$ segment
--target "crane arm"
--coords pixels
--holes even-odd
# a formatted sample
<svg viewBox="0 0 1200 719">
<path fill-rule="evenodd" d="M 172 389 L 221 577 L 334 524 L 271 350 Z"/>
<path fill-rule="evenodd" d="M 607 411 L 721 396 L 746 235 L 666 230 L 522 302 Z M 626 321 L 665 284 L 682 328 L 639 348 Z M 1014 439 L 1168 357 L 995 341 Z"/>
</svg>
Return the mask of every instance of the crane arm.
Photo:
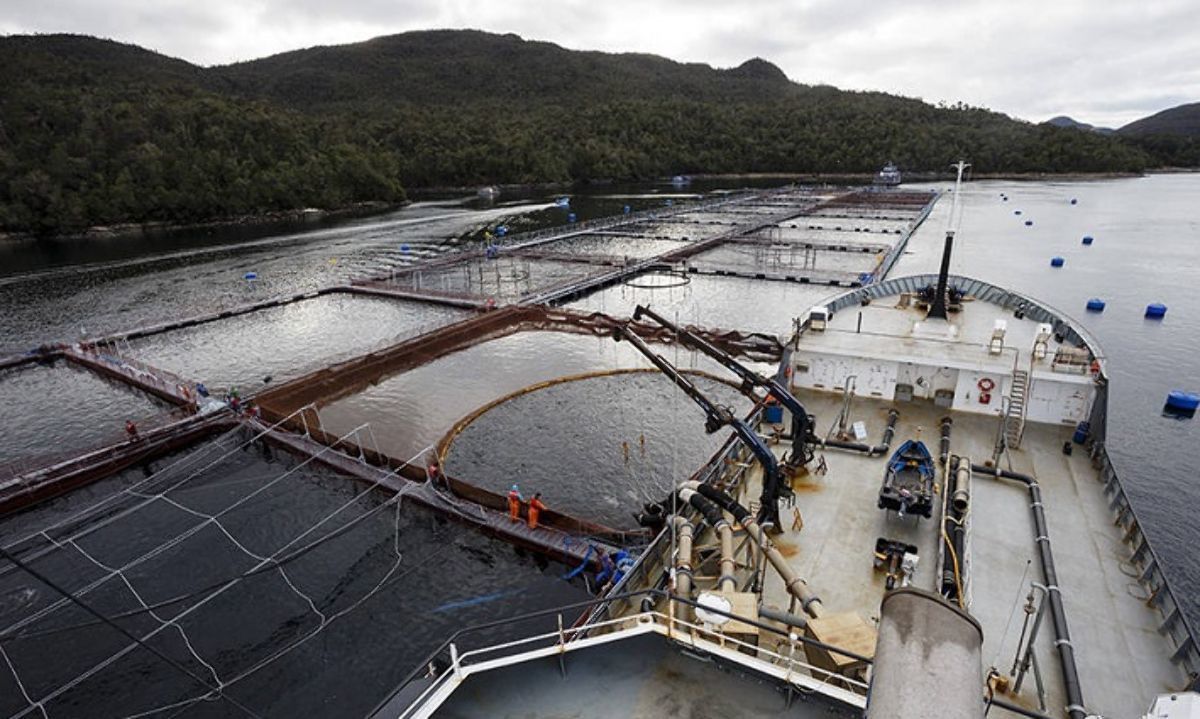
<svg viewBox="0 0 1200 719">
<path fill-rule="evenodd" d="M 614 329 L 614 339 L 628 341 L 694 401 L 705 412 L 706 418 L 705 426 L 708 433 L 713 433 L 725 426 L 731 427 L 756 457 L 763 469 L 762 491 L 760 501 L 759 523 L 779 526 L 778 501 L 782 488 L 780 469 L 773 453 L 756 431 L 743 420 L 733 415 L 729 409 L 717 405 L 701 392 L 692 381 L 664 358 L 649 347 L 643 339 L 624 324 Z"/>
<path fill-rule="evenodd" d="M 761 387 L 790 411 L 792 419 L 793 460 L 802 465 L 811 460 L 813 454 L 811 446 L 816 438 L 812 432 L 812 419 L 803 406 L 782 383 L 773 378 L 765 377 L 747 368 L 730 355 L 699 335 L 668 320 L 648 307 L 637 304 L 633 316 L 635 322 L 645 316 L 673 332 L 683 344 L 703 353 L 734 373 L 743 381 L 743 393 L 750 395 L 749 386 Z"/>
</svg>

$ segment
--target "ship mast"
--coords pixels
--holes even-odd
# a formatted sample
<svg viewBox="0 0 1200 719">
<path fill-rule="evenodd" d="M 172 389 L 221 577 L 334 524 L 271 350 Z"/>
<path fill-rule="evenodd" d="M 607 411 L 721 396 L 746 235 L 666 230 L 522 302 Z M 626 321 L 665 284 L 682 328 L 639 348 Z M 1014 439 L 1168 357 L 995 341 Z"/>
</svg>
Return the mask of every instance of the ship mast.
<svg viewBox="0 0 1200 719">
<path fill-rule="evenodd" d="M 946 295 L 949 270 L 954 238 L 957 226 L 955 218 L 959 208 L 959 197 L 964 170 L 971 165 L 960 160 L 954 166 L 957 171 L 956 181 L 950 214 L 948 220 L 943 252 L 936 290 L 933 302 L 930 307 L 927 316 L 929 318 L 947 319 Z"/>
</svg>

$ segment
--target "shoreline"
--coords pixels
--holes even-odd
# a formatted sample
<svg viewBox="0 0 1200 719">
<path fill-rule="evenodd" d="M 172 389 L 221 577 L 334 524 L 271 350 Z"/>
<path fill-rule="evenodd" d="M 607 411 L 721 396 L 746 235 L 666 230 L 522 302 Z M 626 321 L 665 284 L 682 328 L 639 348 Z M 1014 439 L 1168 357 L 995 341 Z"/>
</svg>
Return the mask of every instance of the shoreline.
<svg viewBox="0 0 1200 719">
<path fill-rule="evenodd" d="M 138 237 L 167 236 L 179 233 L 236 228 L 249 228 L 272 229 L 312 223 L 317 224 L 333 220 L 374 215 L 398 209 L 412 203 L 388 203 L 380 201 L 359 203 L 345 207 L 332 209 L 310 208 L 274 211 L 194 222 L 176 223 L 168 221 L 136 222 L 90 227 L 82 231 L 51 235 L 42 237 L 28 232 L 0 232 L 0 242 L 36 241 L 45 239 L 57 241 L 84 241 L 102 239 L 118 239 Z"/>
<path fill-rule="evenodd" d="M 40 237 L 30 232 L 0 232 L 0 242 L 34 241 L 44 239 L 63 241 L 128 238 L 243 227 L 269 229 L 379 214 L 404 207 L 415 201 L 437 199 L 446 196 L 477 193 L 481 186 L 406 187 L 410 199 L 404 203 L 365 202 L 334 209 L 309 208 L 277 211 L 195 222 L 179 223 L 160 221 L 91 227 L 81 231 Z M 976 173 L 971 180 L 1050 181 L 1089 181 L 1133 178 L 1165 174 L 1184 174 L 1200 172 L 1200 168 L 1162 167 L 1139 172 L 1005 173 Z M 874 179 L 876 173 L 699 173 L 686 175 L 690 180 L 703 182 L 748 180 L 753 181 L 779 180 L 806 183 L 825 183 L 868 184 Z M 495 184 L 499 193 L 525 193 L 619 184 L 626 181 L 610 179 L 593 179 L 587 181 Z M 905 182 L 931 182 L 953 179 L 953 172 L 907 172 Z M 663 176 L 655 181 L 669 183 L 672 178 Z"/>
</svg>

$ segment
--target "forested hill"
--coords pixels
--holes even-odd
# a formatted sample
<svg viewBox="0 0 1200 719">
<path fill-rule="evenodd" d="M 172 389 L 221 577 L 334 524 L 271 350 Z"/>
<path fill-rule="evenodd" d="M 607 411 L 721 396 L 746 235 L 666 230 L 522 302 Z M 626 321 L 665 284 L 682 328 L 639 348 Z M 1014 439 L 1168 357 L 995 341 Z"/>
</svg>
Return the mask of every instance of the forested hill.
<svg viewBox="0 0 1200 719">
<path fill-rule="evenodd" d="M 1150 158 L 1134 141 L 1013 120 L 1000 114 L 970 107 L 935 107 L 913 99 L 793 83 L 774 64 L 755 58 L 732 70 L 677 63 L 656 56 L 570 51 L 551 44 L 473 31 L 429 31 L 385 37 L 354 45 L 312 48 L 234 65 L 204 68 L 128 45 L 76 35 L 0 37 L 0 229 L 48 234 L 128 221 L 184 222 L 307 207 L 335 208 L 365 201 L 401 202 L 405 187 L 648 178 L 681 173 L 788 172 L 871 172 L 890 159 L 906 170 L 942 170 L 954 159 L 965 158 L 980 172 L 1138 171 Z"/>
</svg>

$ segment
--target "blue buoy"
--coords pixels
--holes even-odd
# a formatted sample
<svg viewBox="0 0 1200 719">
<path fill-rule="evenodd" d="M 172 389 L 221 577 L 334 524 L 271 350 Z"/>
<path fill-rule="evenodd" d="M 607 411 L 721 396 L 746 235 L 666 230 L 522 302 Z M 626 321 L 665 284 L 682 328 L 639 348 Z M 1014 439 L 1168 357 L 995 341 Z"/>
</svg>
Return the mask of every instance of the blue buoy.
<svg viewBox="0 0 1200 719">
<path fill-rule="evenodd" d="M 244 279 L 248 281 L 252 281 L 258 279 L 258 276 L 256 272 L 248 272 L 244 274 Z"/>
<path fill-rule="evenodd" d="M 1169 414 L 1186 417 L 1190 417 L 1194 416 L 1198 407 L 1200 407 L 1200 395 L 1179 390 L 1174 390 L 1169 393 L 1164 407 L 1164 411 Z"/>
<path fill-rule="evenodd" d="M 1024 222 L 1025 226 L 1031 226 L 1033 225 L 1033 221 L 1031 220 L 1027 220 Z"/>
<path fill-rule="evenodd" d="M 406 243 L 400 245 L 400 251 L 403 253 L 409 253 L 410 251 L 410 246 Z"/>
<path fill-rule="evenodd" d="M 1056 256 L 1051 258 L 1050 265 L 1053 267 L 1063 267 L 1065 263 L 1064 257 Z"/>
<path fill-rule="evenodd" d="M 1147 306 L 1145 312 L 1145 318 L 1160 319 L 1164 317 L 1167 310 L 1166 305 L 1161 303 L 1152 303 Z"/>
<path fill-rule="evenodd" d="M 1106 304 L 1102 299 L 1096 298 L 1090 298 L 1086 304 L 1086 309 L 1091 312 L 1103 312 L 1105 308 Z"/>
<path fill-rule="evenodd" d="M 1070 201 L 1071 206 L 1072 205 L 1076 205 L 1077 204 L 1077 200 L 1076 198 L 1072 198 Z"/>
<path fill-rule="evenodd" d="M 631 206 L 629 205 L 624 205 L 623 209 L 623 213 L 626 214 L 630 214 L 631 212 Z"/>
<path fill-rule="evenodd" d="M 495 230 L 496 236 L 501 237 L 507 236 L 508 228 L 504 225 L 498 225 Z"/>
<path fill-rule="evenodd" d="M 1018 215 L 1018 216 L 1022 214 L 1022 211 L 1020 210 L 1015 210 L 1014 213 L 1014 215 Z"/>
<path fill-rule="evenodd" d="M 1094 239 L 1091 235 L 1082 237 L 1082 245 L 1090 245 L 1093 243 Z"/>
<path fill-rule="evenodd" d="M 576 222 L 577 218 L 576 213 L 572 212 L 567 215 L 567 221 L 568 223 L 572 223 Z"/>
</svg>

